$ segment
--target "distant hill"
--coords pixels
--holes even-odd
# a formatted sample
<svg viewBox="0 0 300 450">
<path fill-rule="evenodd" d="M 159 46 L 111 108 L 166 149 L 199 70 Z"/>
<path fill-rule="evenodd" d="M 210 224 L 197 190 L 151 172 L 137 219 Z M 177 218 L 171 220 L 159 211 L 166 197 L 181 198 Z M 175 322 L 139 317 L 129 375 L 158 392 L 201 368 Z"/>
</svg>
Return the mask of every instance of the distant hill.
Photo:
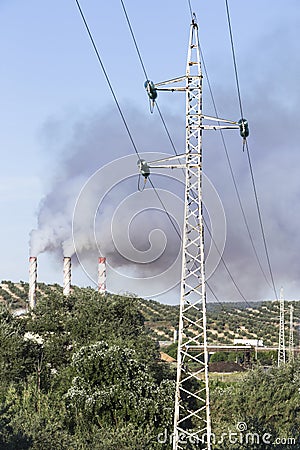
<svg viewBox="0 0 300 450">
<path fill-rule="evenodd" d="M 214 303 L 208 304 L 207 319 L 207 332 L 209 344 L 233 344 L 233 340 L 237 338 L 241 339 L 245 338 L 250 339 L 262 339 L 265 346 L 278 346 L 279 322 L 279 301 L 266 301 L 264 302 L 256 302 L 250 303 L 251 308 L 247 307 L 244 303 L 223 303 L 222 305 Z M 179 306 L 164 305 L 152 300 L 140 300 L 141 310 L 146 320 L 146 324 L 156 338 L 162 341 L 172 340 L 174 335 L 174 330 L 177 329 L 179 310 Z M 286 302 L 285 329 L 286 344 L 289 339 L 289 306 L 291 303 L 294 307 L 294 342 L 297 347 L 299 344 L 299 330 L 300 302 L 296 301 Z"/>
<path fill-rule="evenodd" d="M 244 303 L 226 303 L 220 304 L 208 303 L 208 332 L 208 344 L 233 344 L 234 338 L 261 339 L 266 346 L 278 346 L 279 305 L 278 301 L 250 302 L 251 309 Z M 178 328 L 179 307 L 163 304 L 153 300 L 139 299 L 140 309 L 145 319 L 145 323 L 151 335 L 160 341 L 172 342 L 174 338 L 174 331 Z M 4 280 L 0 284 L 0 302 L 6 303 L 13 312 L 27 307 L 29 285 L 25 282 L 14 283 L 10 281 Z M 294 345 L 299 346 L 299 330 L 300 302 L 296 301 L 286 302 L 285 330 L 286 340 L 288 344 L 289 334 L 289 304 L 294 305 Z M 44 283 L 38 283 L 37 298 L 46 297 L 52 292 L 62 293 L 62 288 L 59 284 L 48 285 Z M 83 290 L 88 292 L 94 290 L 90 288 L 80 288 L 72 285 L 72 291 L 74 295 Z"/>
</svg>

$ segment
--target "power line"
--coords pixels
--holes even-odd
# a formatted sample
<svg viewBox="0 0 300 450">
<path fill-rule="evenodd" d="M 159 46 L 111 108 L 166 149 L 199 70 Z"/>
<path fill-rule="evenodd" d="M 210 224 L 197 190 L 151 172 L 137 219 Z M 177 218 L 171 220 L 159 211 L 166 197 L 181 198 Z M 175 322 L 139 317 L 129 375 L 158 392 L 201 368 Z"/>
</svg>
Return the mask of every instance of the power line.
<svg viewBox="0 0 300 450">
<path fill-rule="evenodd" d="M 127 22 L 129 28 L 133 39 L 138 56 L 146 78 L 147 81 L 148 79 L 147 73 L 146 71 L 137 43 L 128 15 L 123 0 L 120 0 Z"/>
<path fill-rule="evenodd" d="M 245 224 L 250 240 L 252 246 L 258 263 L 261 270 L 268 284 L 270 285 L 263 269 L 256 250 L 254 243 L 247 220 L 238 189 L 231 162 L 225 140 L 224 135 L 222 130 L 220 128 L 220 132 L 223 145 L 228 163 L 231 175 L 239 204 Z M 246 303 L 250 306 L 234 279 L 223 257 L 220 252 L 204 219 L 204 221 L 206 228 L 209 233 L 212 240 L 224 266 L 236 288 Z M 198 45 L 201 50 L 201 57 L 209 90 L 212 102 L 216 117 L 219 117 L 208 73 L 204 58 L 203 52 L 201 48 L 199 40 L 198 41 Z M 193 14 L 191 4 L 191 0 L 188 0 L 188 4 L 190 12 L 191 17 L 193 20 Z M 238 84 L 238 90 L 240 102 L 240 107 L 242 112 L 242 105 L 239 86 Z M 237 69 L 235 69 L 236 73 L 237 75 Z M 243 114 L 241 113 L 241 114 L 243 118 Z"/>
<path fill-rule="evenodd" d="M 254 251 L 260 267 L 265 277 L 265 275 L 258 257 L 250 231 L 248 224 L 242 204 L 234 174 L 228 152 L 224 136 L 222 130 L 220 130 L 222 140 L 225 152 L 236 192 L 241 210 L 250 239 Z M 217 245 L 207 224 L 203 216 L 203 220 L 207 230 L 214 245 L 225 268 L 238 292 L 249 307 L 251 307 L 247 300 L 241 291 L 239 287 L 235 281 L 226 263 L 223 256 L 219 250 Z M 211 96 L 214 109 L 216 117 L 218 117 L 218 113 L 209 78 L 202 50 L 201 51 L 201 56 L 210 94 Z M 193 20 L 193 14 L 191 4 L 191 0 L 188 0 L 188 4 L 190 12 L 191 17 Z M 201 50 L 200 43 L 198 38 L 198 45 Z"/>
<path fill-rule="evenodd" d="M 123 0 L 120 0 L 127 23 L 130 31 L 139 60 L 146 79 L 148 81 L 149 79 L 141 53 L 139 49 L 135 35 L 127 12 L 125 4 Z M 155 103 L 157 107 L 160 118 L 169 140 L 174 151 L 176 155 L 178 154 L 175 147 L 174 143 L 172 139 L 165 120 L 160 109 L 158 104 L 157 101 Z"/>
<path fill-rule="evenodd" d="M 239 104 L 241 115 L 241 119 L 243 119 L 244 118 L 243 113 L 241 94 L 240 90 L 238 73 L 234 45 L 230 16 L 228 2 L 229 1 L 225 0 L 226 6 L 227 17 L 229 30 L 231 45 L 232 54 L 234 67 L 237 90 Z"/>
<path fill-rule="evenodd" d="M 151 180 L 149 178 L 149 181 L 153 188 L 157 196 L 165 211 L 177 234 L 179 238 L 181 243 L 182 243 L 182 237 L 174 223 L 171 216 L 167 211 L 159 195 L 158 194 L 156 189 L 153 184 Z M 223 304 L 219 299 L 218 297 L 211 287 L 207 280 L 205 282 L 210 291 L 216 300 L 220 305 L 223 310 L 224 312 L 225 310 Z"/>
<path fill-rule="evenodd" d="M 249 165 L 251 177 L 254 193 L 257 209 L 259 220 L 265 251 L 268 264 L 272 283 L 273 290 L 274 290 L 275 297 L 277 300 L 278 296 L 276 290 L 271 264 L 268 250 L 267 245 L 265 233 L 263 223 L 260 207 L 255 181 L 254 174 L 249 151 L 248 143 L 246 140 L 246 149 Z"/>
<path fill-rule="evenodd" d="M 123 0 L 120 0 L 127 23 L 131 34 L 140 63 L 145 76 L 146 80 L 149 80 L 149 78 L 140 52 L 130 20 Z M 173 149 L 176 154 L 177 154 L 177 152 L 175 146 L 168 129 L 167 126 L 157 102 L 156 103 L 160 118 L 162 122 L 167 135 L 169 139 Z"/>
<path fill-rule="evenodd" d="M 142 69 L 147 81 L 148 79 L 148 75 L 138 46 L 132 26 L 123 0 L 120 0 L 127 23 L 134 43 Z M 168 212 L 152 181 L 149 177 L 149 181 L 157 197 L 169 219 L 176 233 L 181 241 L 181 236 L 178 230 L 173 221 L 171 216 Z M 176 154 L 177 154 L 175 146 L 168 129 L 165 121 L 159 108 L 157 103 L 157 108 L 164 127 L 173 148 Z"/>
<path fill-rule="evenodd" d="M 188 1 L 188 5 L 191 17 L 191 19 L 193 19 L 193 15 L 191 3 L 191 0 L 186 0 Z"/>
<path fill-rule="evenodd" d="M 96 55 L 99 63 L 108 85 L 117 107 L 135 152 L 140 160 L 140 156 L 134 141 L 128 125 L 115 93 L 97 47 L 94 40 L 91 32 L 79 2 L 78 0 L 75 0 L 77 6 Z M 148 79 L 144 64 L 140 54 L 134 34 L 128 17 L 123 0 L 121 1 L 124 11 L 135 45 L 143 70 L 146 77 Z M 178 237 L 182 240 L 181 236 L 179 232 L 158 193 L 151 179 L 149 181 L 162 206 L 170 221 Z M 231 274 L 225 262 L 223 257 L 219 251 L 214 240 L 213 239 L 209 229 L 206 223 L 206 226 L 217 250 L 226 269 L 238 291 L 247 304 L 250 306 L 246 299 L 241 292 Z M 158 107 L 160 116 L 175 153 L 176 155 L 178 154 L 160 110 Z M 207 282 L 206 282 L 209 288 L 216 299 L 220 304 L 220 301 Z"/>
<path fill-rule="evenodd" d="M 209 281 L 205 281 L 206 285 L 210 291 L 213 296 L 221 307 L 221 308 L 225 313 L 226 311 L 226 310 L 223 305 L 224 302 L 221 302 L 213 290 L 208 282 Z"/>
<path fill-rule="evenodd" d="M 136 49 L 141 66 L 147 81 L 149 79 L 138 45 L 135 36 L 125 5 L 123 0 L 120 0 L 131 35 Z M 168 212 L 157 191 L 153 184 L 151 179 L 149 177 L 149 181 L 154 190 L 157 197 L 169 219 L 173 227 L 181 242 L 182 242 L 182 238 L 178 230 L 173 221 L 171 216 Z M 157 102 L 156 103 L 157 109 L 164 128 L 170 142 L 175 155 L 178 155 L 175 145 L 161 111 Z M 213 295 L 219 304 L 222 306 L 222 304 L 212 289 L 206 280 L 206 283 L 210 290 Z M 188 0 L 191 14 L 192 17 L 192 10 L 190 0 Z"/>
<path fill-rule="evenodd" d="M 119 112 L 127 132 L 136 154 L 137 154 L 139 161 L 141 161 L 141 159 L 133 138 L 126 120 L 115 93 L 106 70 L 105 68 L 98 49 L 94 40 L 91 32 L 79 2 L 78 0 L 75 0 L 82 19 L 89 37 L 92 44 L 102 71 L 103 72 L 111 92 Z M 181 239 L 181 237 L 172 219 L 159 195 L 152 182 L 149 178 L 149 181 L 154 190 L 154 191 L 160 202 L 172 225 L 174 229 Z M 143 66 L 145 74 L 145 67 Z M 138 48 L 136 44 L 137 52 Z M 122 0 L 121 1 L 124 6 Z M 140 57 L 141 63 L 142 61 Z M 126 10 L 123 11 L 126 12 Z"/>
<path fill-rule="evenodd" d="M 226 263 L 222 254 L 218 248 L 217 244 L 216 243 L 204 217 L 203 216 L 203 220 L 206 228 L 214 245 L 225 268 L 228 274 L 236 289 L 247 305 L 251 308 L 251 306 L 242 292 L 239 287 L 232 275 Z"/>
<path fill-rule="evenodd" d="M 174 142 L 171 136 L 167 126 L 160 109 L 158 103 L 156 102 L 157 109 L 162 122 L 167 135 L 171 144 L 173 150 L 176 156 L 178 153 L 175 146 Z"/>
<path fill-rule="evenodd" d="M 250 239 L 257 259 L 260 266 L 263 272 L 263 270 L 256 251 L 253 240 L 246 218 L 244 210 L 242 205 L 240 196 L 238 190 L 229 156 L 224 138 L 222 131 L 221 133 L 222 139 L 225 151 L 236 191 L 243 216 Z M 124 2 L 120 0 L 132 38 L 146 79 L 148 80 L 148 76 L 133 30 Z M 211 233 L 209 229 L 206 224 L 205 224 L 208 231 L 217 251 L 219 254 L 222 262 L 232 281 L 241 296 L 250 308 L 250 305 L 238 286 L 231 273 L 213 238 Z M 150 183 L 154 190 L 177 235 L 182 239 L 172 219 L 160 197 L 151 180 L 149 179 Z M 174 153 L 178 155 L 177 151 L 160 109 L 157 103 L 158 112 L 164 127 L 173 149 Z M 209 85 L 209 89 L 212 97 L 215 110 L 218 117 L 215 101 L 214 101 L 213 95 L 202 53 L 203 62 L 206 75 Z M 238 88 L 239 97 L 241 112 L 242 110 L 242 105 L 239 86 Z M 188 0 L 191 16 L 192 18 L 193 16 L 190 0 Z M 235 71 L 237 76 L 237 68 L 235 63 Z"/>
<path fill-rule="evenodd" d="M 172 225 L 181 242 L 182 242 L 182 238 L 181 235 L 178 230 L 173 220 L 171 215 L 170 214 L 167 210 L 153 183 L 151 179 L 149 179 L 149 181 L 156 195 L 164 210 Z"/>
<path fill-rule="evenodd" d="M 257 262 L 264 277 L 268 285 L 271 287 L 270 283 L 265 273 L 258 255 L 254 242 L 246 216 L 237 184 L 229 154 L 222 129 L 219 130 L 223 146 L 228 164 L 235 191 L 237 196 L 238 202 L 242 215 L 248 234 Z M 201 56 L 205 73 L 206 78 L 208 87 L 216 117 L 219 117 L 217 108 L 210 81 L 207 69 L 204 58 L 203 52 L 201 49 Z M 200 42 L 199 45 L 200 48 Z"/>
<path fill-rule="evenodd" d="M 248 234 L 255 256 L 259 266 L 266 281 L 270 287 L 270 284 L 263 269 L 261 262 L 258 255 L 250 229 L 242 202 L 237 185 L 231 162 L 228 151 L 223 132 L 220 128 L 220 133 L 223 146 L 229 167 L 230 172 L 239 204 L 243 218 Z M 198 41 L 199 48 L 201 49 L 201 57 L 203 65 L 208 87 L 216 117 L 219 117 L 217 108 L 210 81 L 205 61 L 203 52 L 200 45 L 200 42 Z M 191 4 L 190 0 L 188 0 L 190 8 L 191 16 L 193 19 L 193 12 L 192 14 Z M 240 105 L 242 111 L 242 103 L 240 99 Z M 239 88 L 238 90 L 239 94 L 240 92 Z"/>
<path fill-rule="evenodd" d="M 261 213 L 258 197 L 254 175 L 250 155 L 249 148 L 247 140 L 245 140 L 247 154 L 250 171 L 252 183 L 258 215 L 266 256 L 269 270 L 273 289 L 276 299 L 278 299 L 277 291 L 275 286 L 273 273 L 270 260 L 267 244 Z M 236 84 L 239 104 L 241 115 L 242 120 L 243 118 L 243 111 L 241 95 L 239 81 L 236 58 L 235 53 L 233 37 L 230 15 L 229 11 L 228 0 L 225 0 L 227 15 L 231 46 L 234 67 Z"/>
<path fill-rule="evenodd" d="M 134 33 L 125 5 L 123 0 L 120 0 L 122 5 L 122 6 L 128 26 L 133 40 L 141 65 L 146 78 L 148 81 L 148 77 L 146 69 Z M 222 255 L 218 248 L 216 243 L 213 239 L 209 229 L 208 228 L 209 233 L 220 256 L 220 258 L 224 266 L 235 286 L 241 296 L 248 305 L 250 308 L 250 306 L 245 297 L 238 286 L 231 273 Z M 157 102 L 156 101 L 157 108 L 164 127 L 166 132 L 169 139 L 175 155 L 178 155 L 178 153 L 167 126 Z M 178 231 L 173 222 L 170 216 L 158 195 L 159 200 L 160 201 L 174 228 L 178 235 Z M 152 183 L 150 179 L 151 186 L 154 187 Z M 192 9 L 191 15 L 193 19 Z M 190 1 L 189 3 L 190 7 L 191 5 Z M 155 191 L 157 195 L 159 194 Z"/>
<path fill-rule="evenodd" d="M 96 45 L 85 17 L 79 2 L 78 0 L 75 0 L 82 19 L 91 42 L 93 47 L 99 63 L 108 85 L 114 100 L 123 122 L 135 152 L 140 160 L 139 152 L 138 151 L 129 128 L 126 120 L 119 103 L 108 75 L 102 60 L 100 54 Z"/>
</svg>

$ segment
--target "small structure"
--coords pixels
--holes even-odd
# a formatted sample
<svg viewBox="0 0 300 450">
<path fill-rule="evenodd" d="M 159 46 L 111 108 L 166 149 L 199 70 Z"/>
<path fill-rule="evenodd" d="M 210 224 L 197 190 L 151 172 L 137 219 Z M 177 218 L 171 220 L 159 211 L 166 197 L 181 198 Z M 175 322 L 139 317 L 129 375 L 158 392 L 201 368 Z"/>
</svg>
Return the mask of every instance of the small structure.
<svg viewBox="0 0 300 450">
<path fill-rule="evenodd" d="M 236 338 L 238 339 L 234 339 L 234 345 L 245 345 L 255 347 L 263 347 L 263 340 L 259 339 L 252 339 L 244 338 L 240 339 Z"/>
</svg>

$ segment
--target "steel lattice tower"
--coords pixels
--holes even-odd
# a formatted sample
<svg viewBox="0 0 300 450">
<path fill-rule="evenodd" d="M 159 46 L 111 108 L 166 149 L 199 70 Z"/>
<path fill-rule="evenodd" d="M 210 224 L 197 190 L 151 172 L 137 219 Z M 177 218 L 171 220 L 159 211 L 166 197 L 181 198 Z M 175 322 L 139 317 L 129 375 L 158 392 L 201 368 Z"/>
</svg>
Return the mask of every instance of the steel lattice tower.
<svg viewBox="0 0 300 450">
<path fill-rule="evenodd" d="M 202 442 L 203 437 L 207 442 L 205 449 L 211 450 L 210 438 L 211 434 L 208 375 L 208 360 L 206 326 L 206 309 L 204 257 L 204 236 L 202 210 L 202 131 L 203 127 L 202 102 L 202 78 L 198 30 L 197 24 L 194 18 L 191 24 L 185 76 L 155 84 L 147 79 L 145 85 L 153 107 L 157 94 L 157 90 L 168 91 L 181 91 L 186 93 L 186 145 L 184 154 L 152 162 L 148 165 L 143 159 L 139 163 L 141 173 L 145 176 L 149 175 L 150 168 L 165 167 L 180 168 L 184 169 L 185 179 L 184 226 L 182 240 L 182 263 L 180 313 L 178 332 L 177 376 L 175 400 L 173 450 L 182 449 L 187 442 Z M 175 159 L 182 160 L 182 163 L 161 166 L 161 162 Z"/>
<path fill-rule="evenodd" d="M 285 363 L 285 342 L 284 321 L 284 303 L 283 288 L 281 288 L 280 293 L 280 297 L 279 302 L 280 306 L 279 327 L 279 337 L 278 356 L 278 367 Z"/>
<path fill-rule="evenodd" d="M 174 438 L 173 449 L 181 449 L 182 433 L 195 440 L 207 435 L 207 448 L 210 449 L 210 438 L 211 432 L 208 375 L 208 360 L 206 326 L 206 305 L 204 255 L 204 239 L 202 209 L 202 81 L 197 23 L 192 23 L 191 27 L 186 72 L 186 144 L 185 199 L 181 290 L 177 370 L 174 423 Z M 203 348 L 192 352 L 189 346 L 203 346 Z M 192 366 L 198 366 L 197 371 L 192 370 Z"/>
<path fill-rule="evenodd" d="M 294 326 L 293 313 L 294 309 L 293 305 L 290 305 L 290 321 L 289 340 L 289 350 L 288 354 L 289 358 L 288 360 L 289 362 L 293 362 L 294 360 Z"/>
<path fill-rule="evenodd" d="M 240 133 L 244 137 L 244 127 L 248 125 L 246 119 L 236 122 L 208 116 L 202 115 L 202 78 L 198 26 L 193 18 L 190 28 L 187 62 L 185 76 L 154 84 L 148 80 L 144 83 L 153 109 L 157 95 L 157 91 L 180 91 L 186 93 L 186 144 L 185 153 L 175 156 L 147 163 L 144 159 L 138 161 L 141 174 L 146 178 L 152 168 L 184 168 L 185 178 L 184 225 L 182 240 L 182 265 L 180 311 L 178 334 L 177 374 L 174 419 L 173 450 L 185 449 L 187 443 L 196 443 L 197 447 L 202 444 L 201 448 L 211 450 L 211 430 L 209 392 L 208 361 L 206 322 L 205 264 L 204 255 L 204 237 L 202 195 L 202 130 L 212 130 L 228 128 L 233 129 L 240 129 Z M 203 124 L 203 119 L 217 122 L 216 125 Z M 220 126 L 220 122 L 227 123 Z"/>
</svg>

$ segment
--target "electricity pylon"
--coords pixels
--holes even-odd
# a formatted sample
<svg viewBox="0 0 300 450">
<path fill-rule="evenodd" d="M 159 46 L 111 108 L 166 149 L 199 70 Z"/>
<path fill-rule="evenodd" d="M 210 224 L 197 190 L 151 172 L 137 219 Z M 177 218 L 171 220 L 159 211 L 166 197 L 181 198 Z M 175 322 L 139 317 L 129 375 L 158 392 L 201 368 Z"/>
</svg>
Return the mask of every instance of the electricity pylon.
<svg viewBox="0 0 300 450">
<path fill-rule="evenodd" d="M 211 450 L 211 431 L 208 364 L 205 277 L 204 242 L 203 212 L 202 199 L 202 130 L 213 130 L 226 128 L 239 129 L 241 135 L 245 140 L 249 133 L 248 124 L 245 118 L 237 122 L 202 115 L 202 77 L 198 31 L 198 26 L 194 17 L 191 23 L 186 70 L 185 76 L 155 84 L 147 79 L 145 85 L 153 110 L 157 96 L 157 91 L 180 91 L 186 93 L 186 153 L 148 163 L 144 160 L 138 160 L 140 172 L 146 179 L 150 174 L 150 168 L 184 168 L 185 176 L 184 224 L 182 239 L 182 264 L 180 312 L 178 336 L 177 373 L 174 420 L 173 450 L 185 449 L 187 443 L 203 444 L 201 448 Z M 215 125 L 203 124 L 203 119 L 210 121 L 215 121 Z M 224 125 L 219 124 L 224 121 Z"/>
<path fill-rule="evenodd" d="M 291 362 L 295 361 L 294 360 L 294 326 L 293 313 L 294 309 L 293 305 L 290 305 L 290 321 L 289 340 L 289 354 L 288 352 L 289 357 L 288 361 Z"/>
<path fill-rule="evenodd" d="M 279 305 L 280 305 L 279 326 L 279 336 L 278 357 L 278 367 L 286 363 L 285 354 L 285 341 L 284 320 L 284 303 L 283 288 L 281 288 L 280 293 Z"/>
</svg>

